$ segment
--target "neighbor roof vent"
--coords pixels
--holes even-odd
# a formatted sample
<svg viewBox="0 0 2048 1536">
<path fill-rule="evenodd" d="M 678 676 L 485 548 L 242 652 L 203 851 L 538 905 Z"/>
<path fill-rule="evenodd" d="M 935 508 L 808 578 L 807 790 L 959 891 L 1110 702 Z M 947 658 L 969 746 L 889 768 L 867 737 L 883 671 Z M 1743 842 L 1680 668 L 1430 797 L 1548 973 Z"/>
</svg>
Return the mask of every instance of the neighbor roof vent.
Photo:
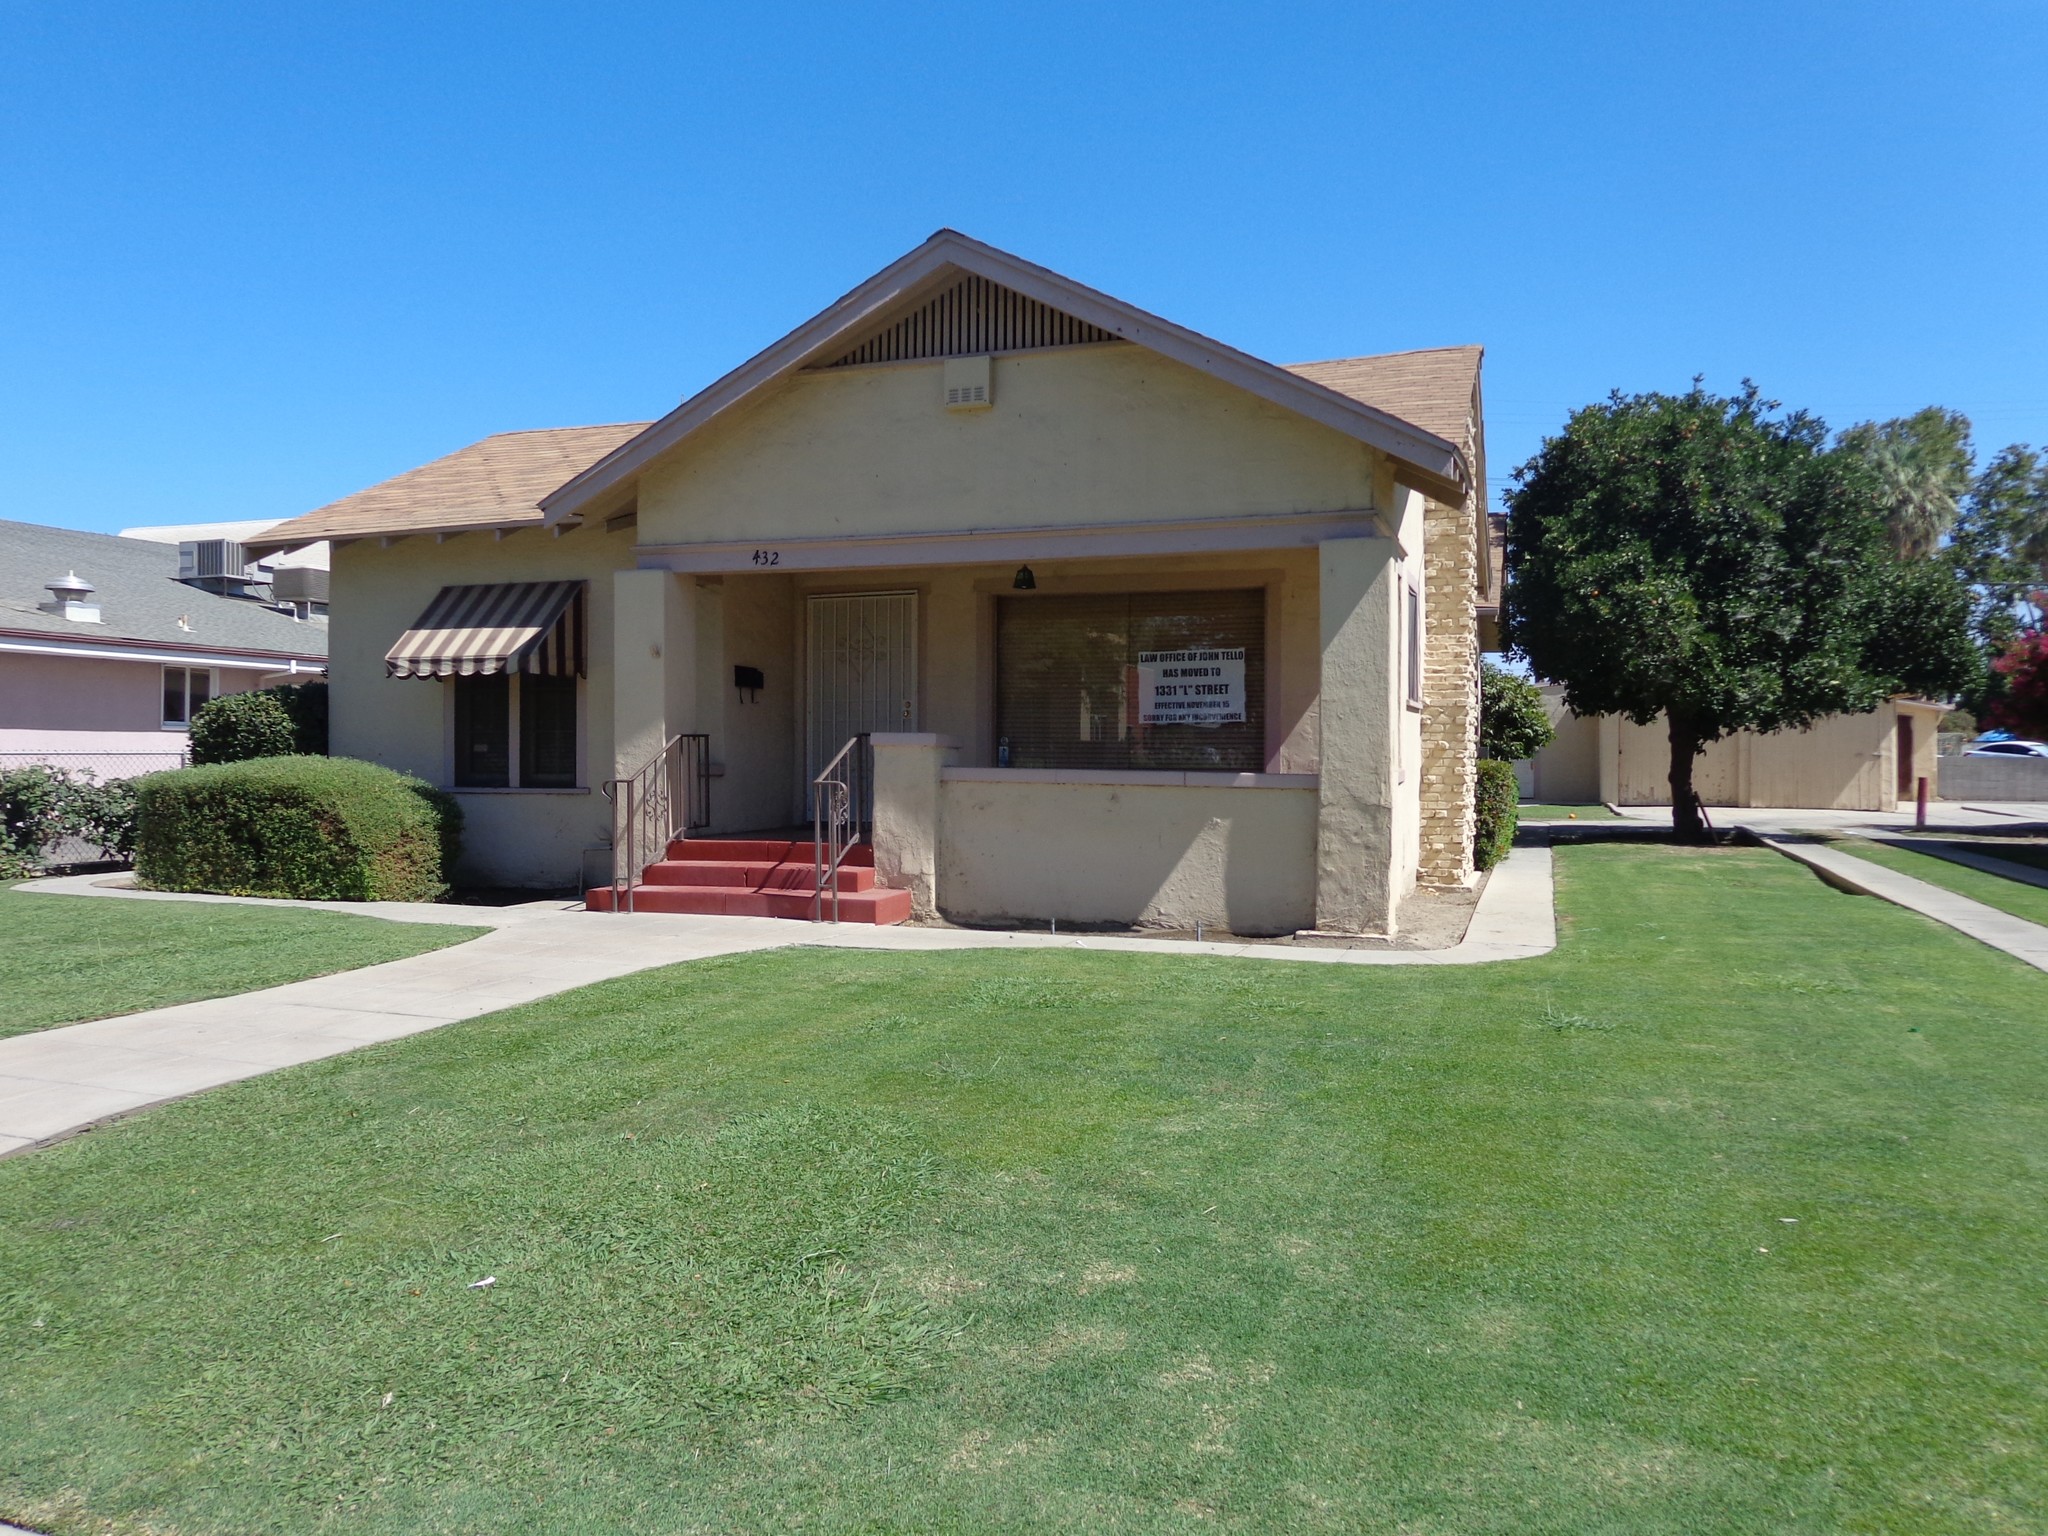
<svg viewBox="0 0 2048 1536">
<path fill-rule="evenodd" d="M 43 610 L 57 614 L 71 621 L 94 623 L 102 622 L 100 606 L 91 599 L 96 589 L 73 572 L 45 584 L 52 597 L 40 606 Z"/>
</svg>

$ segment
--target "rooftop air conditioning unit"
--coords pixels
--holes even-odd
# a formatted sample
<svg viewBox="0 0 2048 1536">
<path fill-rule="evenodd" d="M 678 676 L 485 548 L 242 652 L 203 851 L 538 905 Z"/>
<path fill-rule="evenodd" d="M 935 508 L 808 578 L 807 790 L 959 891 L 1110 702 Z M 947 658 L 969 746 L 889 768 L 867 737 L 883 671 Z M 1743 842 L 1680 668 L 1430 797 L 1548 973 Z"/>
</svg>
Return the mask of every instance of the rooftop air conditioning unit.
<svg viewBox="0 0 2048 1536">
<path fill-rule="evenodd" d="M 180 561 L 179 580 L 227 579 L 240 583 L 247 579 L 249 562 L 241 543 L 226 539 L 203 539 L 179 544 Z"/>
<path fill-rule="evenodd" d="M 276 569 L 271 576 L 272 596 L 278 602 L 310 602 L 325 604 L 329 599 L 329 572 L 325 569 L 307 566 L 289 566 Z"/>
</svg>

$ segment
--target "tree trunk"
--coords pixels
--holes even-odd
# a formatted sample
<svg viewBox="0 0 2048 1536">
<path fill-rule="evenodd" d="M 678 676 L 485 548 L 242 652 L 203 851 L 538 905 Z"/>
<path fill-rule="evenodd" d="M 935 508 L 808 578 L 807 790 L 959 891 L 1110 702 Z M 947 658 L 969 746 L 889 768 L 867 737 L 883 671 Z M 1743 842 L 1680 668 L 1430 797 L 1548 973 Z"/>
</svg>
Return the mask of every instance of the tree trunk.
<svg viewBox="0 0 2048 1536">
<path fill-rule="evenodd" d="M 1669 784 L 1671 795 L 1674 835 L 1679 842 L 1704 842 L 1707 836 L 1699 799 L 1693 784 L 1694 767 L 1704 744 L 1701 731 L 1674 714 L 1668 717 L 1670 751 Z"/>
</svg>

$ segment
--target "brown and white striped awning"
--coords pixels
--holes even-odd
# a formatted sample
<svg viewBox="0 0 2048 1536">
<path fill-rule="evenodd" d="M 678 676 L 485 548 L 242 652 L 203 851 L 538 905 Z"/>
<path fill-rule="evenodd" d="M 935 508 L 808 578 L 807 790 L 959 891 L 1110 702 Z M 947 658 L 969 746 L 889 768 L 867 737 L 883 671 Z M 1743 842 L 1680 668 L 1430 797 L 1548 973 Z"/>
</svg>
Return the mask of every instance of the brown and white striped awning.
<svg viewBox="0 0 2048 1536">
<path fill-rule="evenodd" d="M 511 672 L 555 676 L 585 676 L 585 582 L 578 581 L 547 582 L 443 587 L 421 616 L 386 654 L 387 675 L 396 678 L 439 678 Z"/>
</svg>

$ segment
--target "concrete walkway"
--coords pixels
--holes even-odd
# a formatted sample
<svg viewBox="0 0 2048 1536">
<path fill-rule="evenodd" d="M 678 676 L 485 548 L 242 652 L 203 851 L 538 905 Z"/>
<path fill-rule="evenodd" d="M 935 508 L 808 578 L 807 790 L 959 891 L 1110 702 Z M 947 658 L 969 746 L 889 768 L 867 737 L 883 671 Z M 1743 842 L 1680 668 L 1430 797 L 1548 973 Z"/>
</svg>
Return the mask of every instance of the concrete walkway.
<svg viewBox="0 0 2048 1536">
<path fill-rule="evenodd" d="M 1877 897 L 1925 915 L 2041 970 L 2048 971 L 2048 929 L 1923 881 L 1799 835 L 1745 826 L 1760 843 L 1814 869 L 1827 882 L 1850 892 Z"/>
<path fill-rule="evenodd" d="M 385 964 L 258 991 L 33 1032 L 0 1041 L 0 1155 L 27 1149 L 143 1107 L 281 1068 L 424 1031 L 640 970 L 749 950 L 804 946 L 910 951 L 1048 947 L 1167 955 L 1208 955 L 1280 962 L 1361 965 L 1458 965 L 1530 958 L 1549 952 L 1557 944 L 1549 848 L 1519 847 L 1490 877 L 1461 944 L 1442 951 L 1417 951 L 1248 943 L 1197 943 L 1110 936 L 807 924 L 778 919 L 586 913 L 568 903 L 542 902 L 507 908 L 437 907 L 390 903 L 305 903 L 134 891 L 95 875 L 52 878 L 15 887 L 25 892 L 123 900 L 184 900 L 340 910 L 393 920 L 484 926 L 492 930 L 472 941 Z"/>
<path fill-rule="evenodd" d="M 1934 857 L 2018 883 L 2048 889 L 2048 871 L 2002 858 L 1981 850 L 1991 845 L 1980 844 L 1969 846 L 1927 838 L 1868 834 L 1869 841 Z"/>
</svg>

